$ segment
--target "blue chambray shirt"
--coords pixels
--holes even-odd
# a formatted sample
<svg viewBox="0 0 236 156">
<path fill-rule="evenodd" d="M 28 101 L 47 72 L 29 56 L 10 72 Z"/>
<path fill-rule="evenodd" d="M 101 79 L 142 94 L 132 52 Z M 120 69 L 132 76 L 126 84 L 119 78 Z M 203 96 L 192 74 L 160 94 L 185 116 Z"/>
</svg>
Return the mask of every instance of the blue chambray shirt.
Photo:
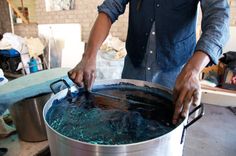
<svg viewBox="0 0 236 156">
<path fill-rule="evenodd" d="M 195 51 L 200 50 L 206 53 L 210 56 L 212 62 L 217 63 L 219 58 L 222 53 L 222 47 L 226 42 L 228 38 L 229 34 L 228 26 L 229 22 L 229 8 L 227 0 L 201 0 L 201 6 L 203 14 L 202 25 L 202 34 L 199 40 L 196 45 Z M 183 66 L 177 66 L 169 70 L 162 70 L 159 66 L 156 59 L 155 55 L 158 54 L 157 47 L 155 40 L 158 38 L 158 34 L 153 35 L 152 32 L 155 32 L 155 22 L 154 22 L 148 38 L 146 49 L 146 53 L 143 60 L 141 64 L 138 68 L 131 63 L 129 56 L 127 56 L 125 60 L 125 64 L 122 75 L 122 78 L 134 79 L 138 79 L 153 82 L 158 83 L 165 86 L 169 88 L 173 88 L 176 78 Z M 102 5 L 98 6 L 98 11 L 106 13 L 110 18 L 112 22 L 118 19 L 118 16 L 124 13 L 127 4 L 130 0 L 105 0 Z M 171 21 L 170 20 L 170 25 L 175 25 Z M 180 57 L 175 59 L 181 59 Z"/>
<path fill-rule="evenodd" d="M 129 57 L 130 56 L 126 56 L 124 64 L 124 66 L 122 74 L 122 78 L 127 79 L 136 79 L 157 83 L 168 88 L 172 89 L 175 83 L 176 78 L 181 70 L 183 66 L 172 69 L 173 70 L 164 71 L 158 66 L 156 57 L 155 57 L 157 52 L 155 42 L 156 44 L 155 20 L 152 26 L 152 28 L 149 34 L 149 37 L 145 56 L 142 62 L 140 67 L 135 67 L 132 63 Z M 138 77 L 136 76 L 139 75 Z"/>
</svg>

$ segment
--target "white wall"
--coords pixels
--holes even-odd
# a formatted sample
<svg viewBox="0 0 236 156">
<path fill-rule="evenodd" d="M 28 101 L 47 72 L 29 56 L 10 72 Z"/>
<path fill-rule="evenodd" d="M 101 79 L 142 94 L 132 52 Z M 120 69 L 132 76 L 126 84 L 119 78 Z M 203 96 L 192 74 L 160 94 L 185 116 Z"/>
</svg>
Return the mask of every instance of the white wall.
<svg viewBox="0 0 236 156">
<path fill-rule="evenodd" d="M 236 52 L 236 26 L 231 26 L 230 29 L 230 36 L 229 40 L 225 46 L 223 50 L 223 52 L 234 51 Z"/>
<path fill-rule="evenodd" d="M 81 42 L 81 28 L 80 24 L 40 24 L 42 25 L 38 25 L 39 35 L 40 38 L 44 38 L 44 41 L 45 39 L 47 46 L 46 50 L 48 54 L 50 50 L 50 66 L 53 67 L 68 67 L 72 68 L 73 67 L 81 60 L 83 52 L 84 52 L 84 42 Z"/>
</svg>

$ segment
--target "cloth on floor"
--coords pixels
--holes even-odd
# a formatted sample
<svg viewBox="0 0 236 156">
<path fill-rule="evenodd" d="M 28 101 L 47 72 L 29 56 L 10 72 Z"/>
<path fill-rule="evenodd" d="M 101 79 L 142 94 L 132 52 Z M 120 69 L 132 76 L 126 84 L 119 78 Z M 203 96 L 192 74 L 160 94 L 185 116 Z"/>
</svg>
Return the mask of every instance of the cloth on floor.
<svg viewBox="0 0 236 156">
<path fill-rule="evenodd" d="M 0 87 L 0 116 L 10 105 L 15 103 L 26 98 L 32 97 L 38 95 L 38 94 L 47 93 L 51 92 L 50 85 L 53 82 L 59 79 L 65 79 L 69 84 L 73 84 L 74 83 L 68 79 L 67 73 L 69 70 L 69 68 L 53 68 L 55 69 L 46 70 L 35 73 L 21 77 L 17 79 L 11 81 Z"/>
<path fill-rule="evenodd" d="M 4 77 L 4 74 L 2 69 L 0 67 L 0 86 L 3 85 L 8 82 L 8 79 Z"/>
<path fill-rule="evenodd" d="M 21 37 L 11 33 L 4 33 L 3 36 L 2 40 L 0 42 L 0 48 L 1 50 L 14 49 L 21 53 L 22 54 L 27 53 L 28 51 L 28 49 L 26 47 L 26 43 L 25 39 Z"/>
<path fill-rule="evenodd" d="M 26 39 L 23 38 L 17 35 L 10 33 L 4 33 L 3 36 L 2 40 L 0 40 L 0 50 L 15 50 L 20 53 L 21 57 L 21 62 L 18 67 L 17 70 L 19 70 L 23 68 L 23 66 L 26 67 L 28 67 L 28 63 L 30 59 L 30 58 L 27 45 Z M 28 74 L 30 73 L 29 70 L 29 68 L 25 68 L 25 72 Z"/>
<path fill-rule="evenodd" d="M 111 60 L 120 60 L 124 58 L 126 56 L 127 52 L 125 46 L 125 42 L 121 41 L 119 38 L 115 37 L 114 37 L 110 34 L 109 34 L 105 41 L 103 43 L 101 47 L 100 46 L 100 50 L 101 54 L 100 55 L 106 59 Z"/>
</svg>

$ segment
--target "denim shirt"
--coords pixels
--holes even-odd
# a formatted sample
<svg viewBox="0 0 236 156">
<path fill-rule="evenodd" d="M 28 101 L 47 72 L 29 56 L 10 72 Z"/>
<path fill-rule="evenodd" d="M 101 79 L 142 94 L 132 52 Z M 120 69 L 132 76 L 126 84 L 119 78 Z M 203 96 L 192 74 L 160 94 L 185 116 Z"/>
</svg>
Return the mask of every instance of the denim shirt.
<svg viewBox="0 0 236 156">
<path fill-rule="evenodd" d="M 125 79 L 135 79 L 147 81 L 159 84 L 166 87 L 170 89 L 173 89 L 175 82 L 176 78 L 181 70 L 182 68 L 183 67 L 178 68 L 178 67 L 174 69 L 169 71 L 165 71 L 161 70 L 157 63 L 156 54 L 157 53 L 155 44 L 156 40 L 155 26 L 155 22 L 154 20 L 151 30 L 149 34 L 149 38 L 147 44 L 146 52 L 143 60 L 139 68 L 135 67 L 128 56 L 125 58 L 124 67 L 122 73 L 122 78 Z"/>
<path fill-rule="evenodd" d="M 142 8 L 138 11 L 135 10 L 139 0 L 105 0 L 102 5 L 98 6 L 98 11 L 105 13 L 109 16 L 112 22 L 118 19 L 119 15 L 123 14 L 128 3 L 130 3 L 129 18 L 129 26 L 126 47 L 128 54 L 125 64 L 126 66 L 131 63 L 135 69 L 140 69 L 145 59 L 148 47 L 147 46 L 150 39 L 149 33 L 155 20 L 156 24 L 155 30 L 156 34 L 155 51 L 157 65 L 159 71 L 173 73 L 173 71 L 179 71 L 192 55 L 196 51 L 200 50 L 206 53 L 211 59 L 212 63 L 217 63 L 219 58 L 222 53 L 222 48 L 229 36 L 229 8 L 227 0 L 202 0 L 200 1 L 203 14 L 202 25 L 202 33 L 200 38 L 196 44 L 196 17 L 198 0 L 167 0 L 163 1 L 159 0 L 142 0 Z M 138 72 L 134 73 L 131 68 L 128 75 L 136 75 L 135 77 L 127 76 L 131 78 L 153 81 L 155 74 L 152 75 L 151 78 L 142 78 L 142 73 Z M 125 70 L 122 75 L 126 75 Z M 172 77 L 175 81 L 175 76 Z"/>
</svg>

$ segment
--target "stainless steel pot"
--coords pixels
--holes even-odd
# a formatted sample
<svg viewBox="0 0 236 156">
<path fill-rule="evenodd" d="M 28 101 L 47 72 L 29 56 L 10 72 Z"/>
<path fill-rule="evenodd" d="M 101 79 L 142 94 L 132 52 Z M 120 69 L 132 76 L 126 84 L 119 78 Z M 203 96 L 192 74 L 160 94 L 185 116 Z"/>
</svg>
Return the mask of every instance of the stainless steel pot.
<svg viewBox="0 0 236 156">
<path fill-rule="evenodd" d="M 145 156 L 181 156 L 183 151 L 184 137 L 185 132 L 186 128 L 203 116 L 203 105 L 196 107 L 190 114 L 194 113 L 196 110 L 201 109 L 201 113 L 197 117 L 187 124 L 187 118 L 184 119 L 175 129 L 168 133 L 159 137 L 146 141 L 137 143 L 121 145 L 97 145 L 83 142 L 69 138 L 57 132 L 47 123 L 46 119 L 46 115 L 54 100 L 63 98 L 67 95 L 68 91 L 73 92 L 77 90 L 76 87 L 70 87 L 72 88 L 65 89 L 54 95 L 46 104 L 43 111 L 43 115 L 46 126 L 47 133 L 50 149 L 52 156 L 66 156 L 64 155 L 73 156 Z M 159 85 L 143 81 L 134 80 L 130 80 L 120 79 L 122 80 L 100 81 L 95 83 L 94 88 L 104 87 L 107 85 L 125 83 L 133 84 L 134 85 L 144 87 L 151 87 L 158 90 L 161 95 L 171 99 L 171 91 Z"/>
<path fill-rule="evenodd" d="M 47 140 L 46 130 L 45 125 L 43 119 L 43 108 L 45 104 L 49 99 L 51 95 L 51 93 L 44 93 L 46 94 L 42 94 L 32 97 L 22 100 L 12 105 L 9 110 L 12 117 L 18 133 L 21 140 L 32 142 L 35 142 Z"/>
</svg>

